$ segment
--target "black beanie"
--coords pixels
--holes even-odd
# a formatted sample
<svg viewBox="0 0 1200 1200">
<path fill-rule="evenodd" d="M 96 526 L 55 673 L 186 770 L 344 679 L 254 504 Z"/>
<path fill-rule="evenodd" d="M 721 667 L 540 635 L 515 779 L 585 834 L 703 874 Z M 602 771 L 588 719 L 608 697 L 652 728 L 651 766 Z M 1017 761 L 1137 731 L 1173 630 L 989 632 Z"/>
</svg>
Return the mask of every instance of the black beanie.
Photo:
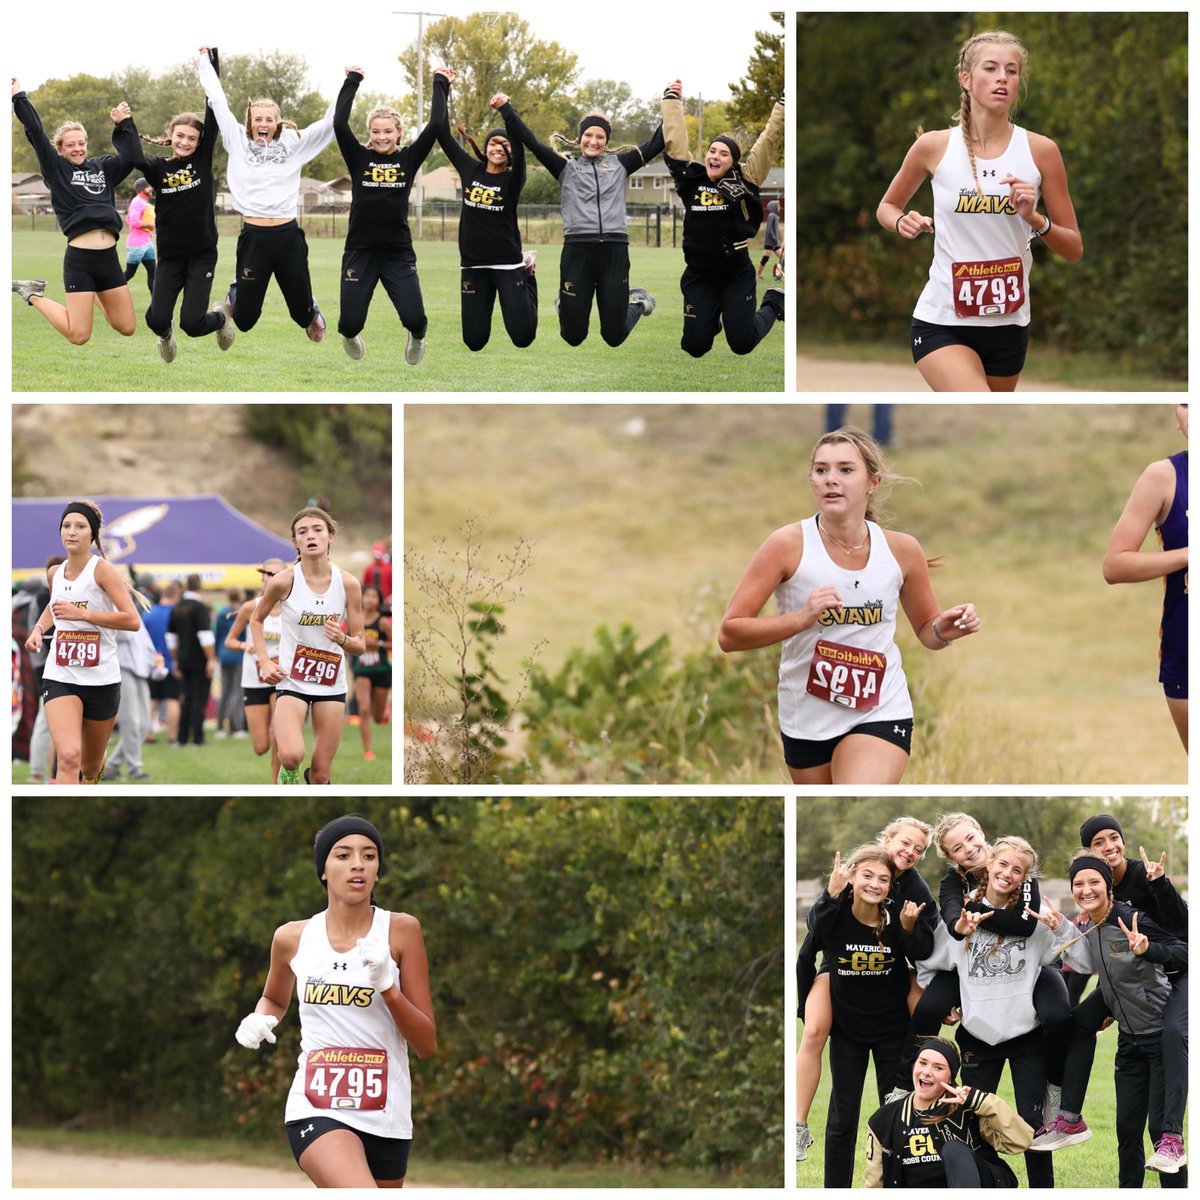
<svg viewBox="0 0 1200 1200">
<path fill-rule="evenodd" d="M 1113 886 L 1113 872 L 1106 860 L 1093 855 L 1080 855 L 1069 864 L 1069 879 L 1072 884 L 1077 873 L 1083 869 L 1093 869 L 1100 873 L 1105 880 L 1109 891 Z"/>
<path fill-rule="evenodd" d="M 1116 831 L 1124 839 L 1122 827 L 1116 818 L 1107 814 L 1099 814 L 1084 821 L 1080 828 L 1080 840 L 1083 848 L 1090 848 L 1092 840 L 1099 832 L 1111 829 Z"/>
<path fill-rule="evenodd" d="M 316 834 L 314 842 L 314 863 L 317 876 L 323 887 L 327 884 L 322 877 L 329 854 L 334 846 L 341 838 L 356 834 L 364 836 L 374 842 L 379 856 L 379 874 L 382 875 L 384 854 L 382 838 L 377 828 L 367 819 L 357 814 L 350 814 L 335 819 L 327 824 Z"/>
</svg>

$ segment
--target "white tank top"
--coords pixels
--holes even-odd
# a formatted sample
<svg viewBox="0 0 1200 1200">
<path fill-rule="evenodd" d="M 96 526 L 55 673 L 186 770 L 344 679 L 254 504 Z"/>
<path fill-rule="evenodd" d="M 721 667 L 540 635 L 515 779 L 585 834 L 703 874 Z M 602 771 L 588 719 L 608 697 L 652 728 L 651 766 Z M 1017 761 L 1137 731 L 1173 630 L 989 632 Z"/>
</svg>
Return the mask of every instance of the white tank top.
<svg viewBox="0 0 1200 1200">
<path fill-rule="evenodd" d="M 301 1046 L 297 1072 L 287 1098 L 284 1122 L 319 1116 L 331 1117 L 359 1131 L 391 1138 L 412 1138 L 411 1091 L 407 1046 L 385 1002 L 371 986 L 355 946 L 344 952 L 335 952 L 329 941 L 326 925 L 327 910 L 313 916 L 304 927 L 296 954 L 290 964 L 295 976 L 301 1028 Z M 388 942 L 391 913 L 375 907 L 370 937 Z M 399 984 L 399 969 L 392 961 L 392 979 Z"/>
<path fill-rule="evenodd" d="M 830 585 L 836 587 L 845 607 L 839 612 L 827 609 L 813 627 L 782 642 L 778 692 L 779 721 L 782 732 L 797 739 L 822 740 L 840 736 L 862 723 L 912 718 L 913 710 L 894 635 L 903 574 L 879 525 L 869 520 L 870 554 L 864 570 L 850 571 L 832 562 L 813 516 L 802 521 L 803 553 L 795 573 L 774 590 L 780 614 L 802 609 L 813 589 Z M 855 707 L 813 693 L 832 683 L 829 691 L 860 706 L 879 698 L 871 707 Z"/>
<path fill-rule="evenodd" d="M 45 678 L 74 685 L 97 686 L 120 683 L 121 675 L 117 652 L 116 631 L 83 621 L 56 620 L 54 636 L 43 672 Z M 54 576 L 51 587 L 51 602 L 62 600 L 96 611 L 115 612 L 117 608 L 106 591 L 96 582 L 95 574 L 99 556 L 93 555 L 73 582 L 66 579 L 66 563 L 60 565 Z"/>
<path fill-rule="evenodd" d="M 1031 228 L 1009 202 L 1009 188 L 1000 182 L 1010 174 L 1033 184 L 1040 200 L 1041 175 L 1034 163 L 1025 129 L 1013 125 L 1009 145 L 997 159 L 975 158 L 981 197 L 978 193 L 964 139 L 958 127 L 951 128 L 946 150 L 934 172 L 932 182 L 934 198 L 934 254 L 928 280 L 914 311 L 915 318 L 940 325 L 1028 325 L 1030 318 L 1029 288 Z"/>
<path fill-rule="evenodd" d="M 288 677 L 277 685 L 278 690 L 297 692 L 319 699 L 339 697 L 347 692 L 345 655 L 340 646 L 325 636 L 324 623 L 328 616 L 340 621 L 345 615 L 345 588 L 340 569 L 331 564 L 332 575 L 328 589 L 322 594 L 313 593 L 304 576 L 300 563 L 293 566 L 293 584 L 289 594 L 282 604 L 282 626 L 279 662 Z"/>
<path fill-rule="evenodd" d="M 263 622 L 264 639 L 269 656 L 275 661 L 279 660 L 282 620 L 281 615 L 268 615 Z M 271 686 L 263 682 L 259 675 L 258 661 L 253 650 L 243 652 L 243 665 L 241 682 L 242 688 L 262 688 Z"/>
</svg>

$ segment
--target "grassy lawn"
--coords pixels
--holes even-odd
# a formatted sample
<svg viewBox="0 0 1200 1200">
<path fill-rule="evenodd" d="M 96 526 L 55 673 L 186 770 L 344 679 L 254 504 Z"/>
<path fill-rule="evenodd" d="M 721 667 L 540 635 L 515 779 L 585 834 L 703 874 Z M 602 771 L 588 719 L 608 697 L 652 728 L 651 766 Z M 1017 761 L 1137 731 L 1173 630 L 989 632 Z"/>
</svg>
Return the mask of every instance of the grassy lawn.
<svg viewBox="0 0 1200 1200">
<path fill-rule="evenodd" d="M 72 347 L 39 316 L 14 296 L 12 381 L 13 391 L 230 392 L 325 391 L 381 393 L 473 391 L 489 396 L 514 392 L 700 391 L 781 392 L 784 380 L 784 331 L 778 323 L 752 355 L 732 355 L 722 337 L 707 357 L 695 361 L 679 348 L 683 307 L 678 285 L 684 262 L 678 249 L 631 246 L 631 285 L 646 287 L 658 300 L 657 311 L 641 321 L 624 345 L 613 350 L 601 340 L 594 311 L 589 339 L 575 350 L 560 339 L 552 303 L 557 286 L 560 245 L 540 245 L 537 278 L 541 290 L 539 336 L 531 347 L 518 351 L 507 339 L 497 307 L 489 346 L 479 353 L 468 352 L 461 339 L 458 248 L 452 240 L 417 243 L 422 294 L 430 323 L 425 360 L 413 368 L 403 362 L 405 336 L 383 288 L 377 289 L 364 333 L 366 358 L 354 363 L 344 355 L 336 330 L 342 240 L 312 236 L 308 242 L 314 291 L 329 324 L 325 342 L 314 346 L 289 319 L 277 286 L 271 287 L 261 321 L 223 355 L 211 337 L 194 341 L 180 335 L 179 357 L 171 366 L 161 362 L 143 318 L 149 299 L 144 271 L 131 284 L 139 327 L 133 338 L 121 338 L 98 315 L 92 340 L 84 347 Z M 49 298 L 62 301 L 61 265 L 65 243 L 60 234 L 14 230 L 12 255 L 14 278 L 47 278 Z M 212 298 L 222 294 L 234 266 L 234 240 L 223 236 Z"/>
</svg>

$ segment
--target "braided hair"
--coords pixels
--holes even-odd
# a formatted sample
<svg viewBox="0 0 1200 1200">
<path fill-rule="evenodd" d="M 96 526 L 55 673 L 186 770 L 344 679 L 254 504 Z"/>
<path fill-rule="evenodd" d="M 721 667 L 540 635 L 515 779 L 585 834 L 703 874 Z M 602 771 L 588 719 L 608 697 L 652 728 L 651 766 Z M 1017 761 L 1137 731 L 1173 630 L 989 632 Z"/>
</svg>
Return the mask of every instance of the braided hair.
<svg viewBox="0 0 1200 1200">
<path fill-rule="evenodd" d="M 1020 59 L 1020 84 L 1022 91 L 1027 91 L 1028 52 L 1023 44 L 1013 35 L 1004 31 L 986 31 L 970 37 L 961 47 L 956 67 L 956 76 L 959 80 L 961 94 L 959 112 L 955 118 L 962 133 L 978 195 L 982 197 L 983 193 L 978 176 L 971 127 L 971 100 L 969 88 L 962 85 L 961 76 L 972 73 L 983 45 L 998 44 L 1014 47 Z"/>
</svg>

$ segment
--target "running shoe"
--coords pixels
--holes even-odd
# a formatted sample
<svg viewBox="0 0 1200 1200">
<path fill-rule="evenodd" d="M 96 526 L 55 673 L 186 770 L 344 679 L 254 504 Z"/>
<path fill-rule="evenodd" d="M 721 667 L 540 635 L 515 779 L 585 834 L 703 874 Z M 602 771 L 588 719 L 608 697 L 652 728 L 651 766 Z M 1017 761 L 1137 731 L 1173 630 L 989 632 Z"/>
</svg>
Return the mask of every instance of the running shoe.
<svg viewBox="0 0 1200 1200">
<path fill-rule="evenodd" d="M 224 319 L 223 325 L 217 330 L 215 335 L 219 350 L 226 351 L 232 347 L 237 334 L 237 329 L 233 321 L 232 308 L 232 292 L 228 292 L 225 297 L 214 304 L 210 311 L 222 315 Z"/>
<path fill-rule="evenodd" d="M 796 1146 L 796 1161 L 805 1161 L 808 1155 L 808 1151 L 815 1141 L 807 1123 L 798 1122 L 796 1126 L 797 1141 Z"/>
<path fill-rule="evenodd" d="M 164 362 L 169 364 L 176 359 L 178 347 L 172 324 L 164 335 L 157 338 L 156 345 L 161 358 Z"/>
<path fill-rule="evenodd" d="M 39 296 L 44 297 L 47 280 L 12 280 L 12 291 L 19 295 L 27 304 L 31 304 L 32 298 Z"/>
<path fill-rule="evenodd" d="M 763 295 L 763 304 L 768 305 L 775 310 L 778 320 L 784 320 L 784 292 L 778 288 L 767 288 Z"/>
<path fill-rule="evenodd" d="M 1176 1174 L 1187 1162 L 1185 1147 L 1181 1137 L 1175 1134 L 1164 1134 L 1155 1146 L 1155 1151 L 1146 1162 L 1145 1169 L 1163 1174 Z"/>
<path fill-rule="evenodd" d="M 412 333 L 408 331 L 404 356 L 407 364 L 414 366 L 420 363 L 425 353 L 425 337 L 416 338 Z"/>
<path fill-rule="evenodd" d="M 364 751 L 363 757 L 365 761 L 376 761 L 376 756 L 373 751 L 366 750 L 368 751 Z"/>
<path fill-rule="evenodd" d="M 642 316 L 648 316 L 654 312 L 656 305 L 654 297 L 644 288 L 637 287 L 629 290 L 629 303 L 641 308 Z"/>
<path fill-rule="evenodd" d="M 529 277 L 533 277 L 535 273 L 536 265 L 537 252 L 532 250 L 524 251 L 523 259 L 524 270 Z"/>
<path fill-rule="evenodd" d="M 130 782 L 146 782 L 150 781 L 150 776 L 144 770 L 130 771 L 128 778 Z"/>
<path fill-rule="evenodd" d="M 1042 1110 L 1043 1126 L 1049 1126 L 1061 1110 L 1061 1087 L 1047 1082 L 1045 1089 Z"/>
<path fill-rule="evenodd" d="M 121 777 L 121 770 L 119 765 L 111 764 L 105 767 L 103 775 L 104 780 L 108 782 L 120 781 Z"/>
<path fill-rule="evenodd" d="M 1092 1135 L 1090 1130 L 1081 1117 L 1074 1121 L 1069 1121 L 1060 1110 L 1052 1122 L 1040 1127 L 1029 1147 L 1030 1151 L 1053 1151 L 1081 1143 L 1090 1139 Z"/>
<path fill-rule="evenodd" d="M 306 334 L 310 340 L 318 344 L 324 339 L 326 328 L 326 323 L 314 297 L 312 306 L 314 315 L 306 329 Z"/>
<path fill-rule="evenodd" d="M 905 1097 L 910 1093 L 911 1089 L 899 1087 L 895 1087 L 885 1096 L 884 1103 L 886 1104 Z"/>
<path fill-rule="evenodd" d="M 350 359 L 357 361 L 362 359 L 365 354 L 365 346 L 360 335 L 356 335 L 353 339 L 343 336 L 342 340 L 343 348 Z"/>
<path fill-rule="evenodd" d="M 279 772 L 278 781 L 279 785 L 297 785 L 300 781 L 300 772 L 298 768 L 294 769 L 287 769 L 281 767 Z"/>
</svg>

